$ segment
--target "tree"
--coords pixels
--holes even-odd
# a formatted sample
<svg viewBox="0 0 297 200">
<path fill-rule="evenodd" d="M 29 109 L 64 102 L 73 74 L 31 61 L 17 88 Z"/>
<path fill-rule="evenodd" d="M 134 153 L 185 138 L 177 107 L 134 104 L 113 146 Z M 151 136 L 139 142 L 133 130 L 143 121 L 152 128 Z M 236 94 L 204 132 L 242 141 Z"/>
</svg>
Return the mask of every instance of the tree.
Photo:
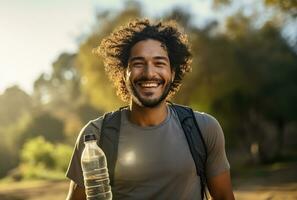
<svg viewBox="0 0 297 200">
<path fill-rule="evenodd" d="M 53 71 L 50 75 L 42 74 L 39 77 L 34 83 L 34 94 L 35 100 L 44 106 L 48 107 L 49 109 L 53 108 L 58 109 L 60 108 L 64 110 L 68 108 L 69 110 L 77 104 L 74 103 L 80 101 L 80 75 L 77 69 L 76 60 L 76 54 L 62 53 L 57 60 L 52 63 Z M 69 104 L 70 101 L 73 104 Z"/>
<path fill-rule="evenodd" d="M 53 69 L 51 74 L 41 74 L 34 84 L 34 98 L 37 103 L 35 116 L 43 112 L 47 112 L 56 118 L 62 121 L 64 125 L 64 131 L 67 142 L 73 143 L 77 135 L 85 122 L 85 117 L 87 114 L 90 118 L 86 119 L 89 121 L 99 115 L 97 110 L 89 105 L 89 99 L 81 91 L 81 75 L 78 68 L 77 59 L 77 54 L 62 53 L 53 63 L 52 67 Z M 85 111 L 90 113 L 81 113 L 80 111 L 83 106 L 87 106 L 89 109 Z"/>
<path fill-rule="evenodd" d="M 64 126 L 63 122 L 47 112 L 43 112 L 45 113 L 39 113 L 34 116 L 33 117 L 31 121 L 26 128 L 21 134 L 20 138 L 19 139 L 19 144 L 21 145 L 25 143 L 27 141 L 35 137 L 42 136 L 48 141 L 53 142 L 59 142 L 64 141 L 65 137 L 64 132 Z"/>
<path fill-rule="evenodd" d="M 20 132 L 21 132 L 26 125 L 29 120 L 30 116 L 31 109 L 33 108 L 32 98 L 26 93 L 17 86 L 13 86 L 6 89 L 3 94 L 0 95 L 0 138 L 1 136 L 0 145 L 0 164 L 1 168 L 0 173 L 0 177 L 5 176 L 8 171 L 13 167 L 17 166 L 19 159 L 17 149 L 20 149 L 16 142 Z"/>
<path fill-rule="evenodd" d="M 182 101 L 186 101 L 195 108 L 205 110 L 215 114 L 220 117 L 227 131 L 233 135 L 234 139 L 239 132 L 244 135 L 246 144 L 249 148 L 255 141 L 259 146 L 259 155 L 262 162 L 269 162 L 279 157 L 282 150 L 282 146 L 284 127 L 293 120 L 297 120 L 295 103 L 296 101 L 296 92 L 297 83 L 293 74 L 296 74 L 296 69 L 297 57 L 295 53 L 282 36 L 278 28 L 269 23 L 258 29 L 254 28 L 250 20 L 252 20 L 239 14 L 226 20 L 226 31 L 222 34 L 215 35 L 200 30 L 197 30 L 190 35 L 195 35 L 193 43 L 194 67 L 193 72 L 186 81 L 184 87 L 185 91 L 178 99 Z M 271 142 L 276 144 L 274 149 L 268 147 Z M 271 140 L 267 139 L 269 136 Z"/>
<path fill-rule="evenodd" d="M 8 88 L 7 88 L 1 96 L 0 94 L 0 127 L 6 126 L 17 121 L 17 120 L 21 118 L 22 115 L 28 112 L 32 109 L 33 105 L 32 104 L 32 98 L 26 93 L 17 86 L 13 86 Z"/>
<path fill-rule="evenodd" d="M 289 12 L 287 13 L 291 14 L 296 17 L 297 15 L 297 2 L 293 0 L 264 0 L 265 4 L 269 6 L 273 6 L 282 10 L 285 12 Z"/>
</svg>

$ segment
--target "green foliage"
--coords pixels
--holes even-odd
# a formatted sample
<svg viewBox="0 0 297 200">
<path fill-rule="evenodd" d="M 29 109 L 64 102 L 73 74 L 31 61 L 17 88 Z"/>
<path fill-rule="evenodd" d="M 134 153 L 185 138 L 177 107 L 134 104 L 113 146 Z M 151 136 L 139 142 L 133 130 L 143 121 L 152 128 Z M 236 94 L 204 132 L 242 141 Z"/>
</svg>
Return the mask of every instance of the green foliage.
<svg viewBox="0 0 297 200">
<path fill-rule="evenodd" d="M 31 119 L 31 117 L 28 113 L 23 115 L 22 114 L 21 118 L 17 119 L 13 122 L 5 126 L 1 126 L 0 129 L 0 139 L 1 137 L 0 144 L 0 177 L 2 177 L 6 175 L 8 171 L 17 166 L 19 161 L 19 149 L 20 149 L 22 145 L 18 144 L 19 138 L 21 133 L 27 126 Z"/>
<path fill-rule="evenodd" d="M 32 124 L 24 134 L 24 138 L 30 138 L 31 136 L 42 135 L 47 139 L 51 141 L 62 140 L 72 145 L 80 130 L 86 122 L 99 116 L 99 114 L 97 109 L 90 105 L 90 100 L 85 93 L 81 92 L 81 86 L 82 80 L 79 68 L 82 68 L 78 63 L 77 54 L 62 53 L 53 63 L 53 70 L 51 74 L 43 74 L 34 82 L 34 93 L 33 95 L 37 105 L 37 112 L 33 114 L 35 115 Z M 56 122 L 50 121 L 57 124 L 56 125 L 52 124 L 50 126 L 60 130 L 52 130 L 50 135 L 46 134 L 50 131 L 43 122 L 48 118 L 55 118 Z M 48 131 L 38 129 L 42 127 L 49 130 Z M 62 128 L 58 121 L 64 124 Z M 46 112 L 48 116 L 43 116 Z M 91 54 L 91 49 L 88 53 Z M 51 134 L 54 137 L 49 137 Z M 37 124 L 41 123 L 41 125 Z"/>
<path fill-rule="evenodd" d="M 47 140 L 53 142 L 59 142 L 63 141 L 65 137 L 63 132 L 64 130 L 64 126 L 63 121 L 46 112 L 42 113 L 40 113 L 33 117 L 32 121 L 29 124 L 26 128 L 21 134 L 19 141 L 19 144 L 23 144 L 26 140 L 33 138 L 33 137 L 42 136 Z"/>
<path fill-rule="evenodd" d="M 21 159 L 24 163 L 32 166 L 37 165 L 41 165 L 46 168 L 52 169 L 54 167 L 55 163 L 54 158 L 52 152 L 54 152 L 54 146 L 50 143 L 45 141 L 44 137 L 39 136 L 39 137 L 33 139 L 24 144 L 23 151 L 22 149 Z"/>
<path fill-rule="evenodd" d="M 68 167 L 69 163 L 73 150 L 73 148 L 71 146 L 63 144 L 59 144 L 55 145 L 55 152 L 54 150 L 53 155 L 55 162 L 55 169 L 62 172 L 66 172 L 66 171 Z"/>
<path fill-rule="evenodd" d="M 21 118 L 23 114 L 29 112 L 33 105 L 32 98 L 17 86 L 13 86 L 8 88 L 7 88 L 4 93 L 0 95 L 0 127 L 6 126 L 12 123 Z"/>
<path fill-rule="evenodd" d="M 63 109 L 64 108 L 71 108 L 76 105 L 75 103 L 79 100 L 80 94 L 80 74 L 78 73 L 76 61 L 76 54 L 62 53 L 53 63 L 53 71 L 51 75 L 41 74 L 40 76 L 34 83 L 34 99 L 40 104 L 51 109 L 55 108 L 55 109 L 59 108 Z M 69 105 L 70 100 L 74 104 Z"/>
<path fill-rule="evenodd" d="M 233 1 L 234 0 L 213 0 L 212 3 L 212 4 L 214 8 L 218 8 L 222 6 L 231 4 Z"/>
<path fill-rule="evenodd" d="M 291 11 L 295 13 L 296 15 L 297 13 L 297 1 L 293 0 L 264 0 L 267 5 L 278 7 L 284 10 L 285 11 Z"/>
<path fill-rule="evenodd" d="M 0 145 L 0 178 L 6 175 L 6 174 L 11 168 L 15 167 L 15 157 L 12 152 L 8 149 L 8 145 L 4 143 L 5 144 Z"/>
<path fill-rule="evenodd" d="M 282 10 L 286 12 L 293 12 L 291 13 L 296 14 L 297 5 L 297 1 L 295 0 L 262 0 L 263 3 L 268 6 L 273 6 Z M 229 5 L 237 1 L 233 0 L 213 0 L 213 3 L 214 7 L 218 7 L 224 5 Z"/>
<path fill-rule="evenodd" d="M 72 152 L 72 147 L 62 144 L 57 144 L 55 145 L 51 143 L 46 141 L 41 135 L 25 143 L 21 153 L 21 163 L 19 167 L 21 174 L 23 178 L 48 178 L 52 179 L 61 178 L 67 169 L 68 165 Z"/>
<path fill-rule="evenodd" d="M 79 117 L 80 115 L 80 118 L 83 124 L 85 124 L 92 119 L 98 118 L 100 116 L 104 113 L 102 108 L 101 108 L 102 110 L 99 110 L 88 104 L 82 104 L 78 106 L 77 111 Z"/>
<path fill-rule="evenodd" d="M 242 142 L 249 146 L 254 142 L 259 143 L 259 155 L 264 162 L 275 159 L 282 151 L 283 133 L 285 125 L 291 122 L 297 120 L 297 108 L 295 105 L 297 98 L 296 92 L 297 86 L 296 78 L 294 76 L 297 72 L 297 55 L 280 34 L 280 30 L 269 22 L 259 29 L 254 28 L 250 19 L 239 14 L 231 17 L 226 20 L 226 31 L 222 34 L 210 34 L 215 32 L 215 27 L 206 31 L 196 30 L 190 33 L 193 38 L 193 56 L 194 54 L 193 72 L 188 79 L 185 80 L 183 90 L 177 98 L 180 102 L 185 102 L 198 109 L 210 112 L 215 114 L 223 124 L 227 138 L 227 144 L 233 137 L 233 144 L 238 143 L 239 138 L 245 138 Z M 273 149 L 268 147 L 271 142 L 275 144 Z M 274 136 L 272 129 L 277 129 L 277 134 Z M 271 141 L 267 137 L 273 137 Z"/>
</svg>

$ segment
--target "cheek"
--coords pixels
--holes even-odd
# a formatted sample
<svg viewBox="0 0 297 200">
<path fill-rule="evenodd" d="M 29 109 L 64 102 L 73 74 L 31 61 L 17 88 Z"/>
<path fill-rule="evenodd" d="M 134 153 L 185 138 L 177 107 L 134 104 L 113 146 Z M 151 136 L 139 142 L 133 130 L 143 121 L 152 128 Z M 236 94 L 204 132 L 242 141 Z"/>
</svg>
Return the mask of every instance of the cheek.
<svg viewBox="0 0 297 200">
<path fill-rule="evenodd" d="M 136 80 L 135 79 L 140 77 L 142 75 L 142 71 L 141 70 L 134 69 L 133 71 L 132 69 L 127 77 L 130 81 Z"/>
<path fill-rule="evenodd" d="M 170 70 L 167 69 L 165 70 L 164 70 L 160 73 L 161 75 L 166 81 L 171 82 L 172 78 L 173 76 L 174 78 L 174 73 L 171 73 L 173 72 L 169 69 Z"/>
</svg>

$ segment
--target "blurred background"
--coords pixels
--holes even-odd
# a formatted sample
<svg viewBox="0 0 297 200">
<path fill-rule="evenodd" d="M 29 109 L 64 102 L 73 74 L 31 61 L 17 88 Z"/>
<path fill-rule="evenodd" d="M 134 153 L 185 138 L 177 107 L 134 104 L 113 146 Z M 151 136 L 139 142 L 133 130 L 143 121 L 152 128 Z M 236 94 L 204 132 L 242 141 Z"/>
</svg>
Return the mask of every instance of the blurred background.
<svg viewBox="0 0 297 200">
<path fill-rule="evenodd" d="M 297 0 L 143 0 L 126 1 L 114 0 L 62 0 L 58 1 L 18 0 L 0 1 L 0 183 L 0 200 L 36 200 L 65 199 L 69 187 L 65 174 L 76 138 L 81 129 L 89 121 L 124 104 L 116 97 L 114 88 L 105 75 L 102 60 L 91 53 L 92 49 L 98 45 L 102 39 L 117 27 L 127 23 L 131 19 L 138 17 L 146 17 L 157 20 L 175 19 L 188 34 L 193 55 L 193 71 L 186 76 L 180 91 L 172 101 L 190 106 L 197 110 L 210 113 L 219 120 L 224 130 L 236 198 L 240 200 L 251 199 L 297 199 L 297 44 Z"/>
</svg>

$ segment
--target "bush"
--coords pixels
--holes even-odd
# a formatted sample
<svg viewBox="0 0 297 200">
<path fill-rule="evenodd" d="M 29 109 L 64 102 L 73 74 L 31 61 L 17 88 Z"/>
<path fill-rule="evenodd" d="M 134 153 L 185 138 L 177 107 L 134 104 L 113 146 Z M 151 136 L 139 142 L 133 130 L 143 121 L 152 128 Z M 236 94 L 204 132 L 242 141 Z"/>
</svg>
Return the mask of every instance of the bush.
<svg viewBox="0 0 297 200">
<path fill-rule="evenodd" d="M 21 163 L 19 167 L 20 172 L 23 178 L 31 178 L 54 179 L 59 179 L 64 178 L 65 171 L 67 170 L 69 160 L 71 156 L 72 152 L 72 148 L 64 144 L 57 144 L 55 145 L 51 143 L 46 141 L 41 135 L 25 143 L 21 153 Z"/>
<path fill-rule="evenodd" d="M 54 148 L 53 144 L 50 143 L 46 141 L 45 140 L 42 136 L 33 139 L 24 144 L 24 147 L 21 153 L 21 159 L 24 164 L 30 165 L 32 166 L 43 165 L 44 168 L 53 169 L 55 165 L 55 160 L 53 156 Z"/>
<path fill-rule="evenodd" d="M 68 146 L 70 145 L 61 144 L 57 144 L 55 148 L 55 151 L 53 152 L 55 161 L 55 169 L 57 169 L 59 171 L 65 172 L 67 170 L 70 158 L 71 158 L 72 152 L 72 147 Z"/>
</svg>

